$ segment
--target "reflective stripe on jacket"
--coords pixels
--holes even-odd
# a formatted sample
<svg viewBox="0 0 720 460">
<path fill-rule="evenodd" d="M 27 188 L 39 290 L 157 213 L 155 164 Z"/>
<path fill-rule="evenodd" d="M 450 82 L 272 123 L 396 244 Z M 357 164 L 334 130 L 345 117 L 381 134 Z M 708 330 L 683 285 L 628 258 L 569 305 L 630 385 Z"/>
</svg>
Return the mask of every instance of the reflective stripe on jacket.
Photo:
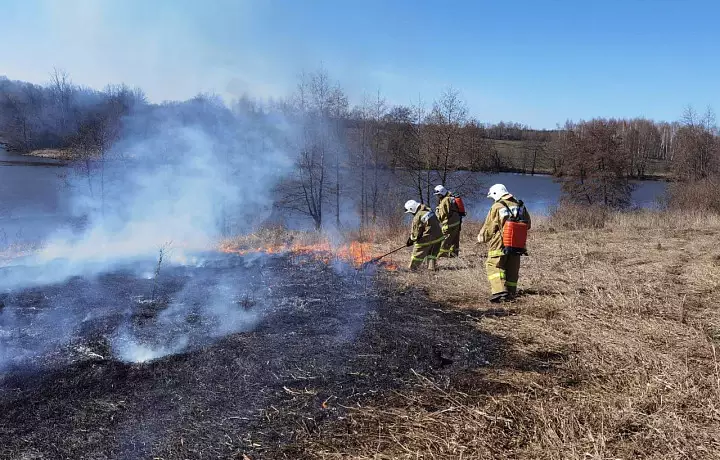
<svg viewBox="0 0 720 460">
<path fill-rule="evenodd" d="M 437 216 L 425 205 L 421 205 L 414 217 L 412 223 L 411 235 L 410 238 L 414 241 L 416 246 L 427 246 L 442 241 L 443 236 Z"/>
<path fill-rule="evenodd" d="M 449 193 L 442 198 L 436 209 L 436 213 L 441 225 L 443 232 L 447 232 L 447 230 L 460 224 L 462 219 L 457 206 L 453 197 Z"/>
</svg>

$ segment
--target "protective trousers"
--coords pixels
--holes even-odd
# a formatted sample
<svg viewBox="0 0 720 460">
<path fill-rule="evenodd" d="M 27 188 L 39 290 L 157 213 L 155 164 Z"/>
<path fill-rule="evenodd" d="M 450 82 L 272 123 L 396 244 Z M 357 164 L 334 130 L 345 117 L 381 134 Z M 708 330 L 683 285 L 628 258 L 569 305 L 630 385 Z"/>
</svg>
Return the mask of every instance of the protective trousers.
<svg viewBox="0 0 720 460">
<path fill-rule="evenodd" d="M 430 269 L 435 270 L 438 256 L 441 247 L 442 237 L 431 242 L 415 244 L 414 246 L 409 268 L 413 270 L 417 268 L 425 262 L 427 262 Z"/>
<path fill-rule="evenodd" d="M 503 292 L 507 292 L 511 294 L 516 293 L 518 284 L 520 263 L 520 255 L 502 255 L 502 251 L 491 251 L 486 261 L 486 270 L 491 289 L 493 295 Z"/>
<path fill-rule="evenodd" d="M 441 245 L 439 253 L 439 257 L 458 257 L 459 253 L 461 222 L 456 222 L 455 224 L 443 225 L 442 230 L 445 237 Z"/>
</svg>

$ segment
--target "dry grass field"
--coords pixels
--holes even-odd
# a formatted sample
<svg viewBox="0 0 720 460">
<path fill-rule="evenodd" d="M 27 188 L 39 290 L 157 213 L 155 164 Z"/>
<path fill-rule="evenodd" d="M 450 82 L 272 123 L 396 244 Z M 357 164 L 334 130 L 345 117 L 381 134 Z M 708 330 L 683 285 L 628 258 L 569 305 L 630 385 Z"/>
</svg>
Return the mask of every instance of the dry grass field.
<svg viewBox="0 0 720 460">
<path fill-rule="evenodd" d="M 408 458 L 679 459 L 720 458 L 720 271 L 720 220 L 716 217 L 649 213 L 609 215 L 605 222 L 595 222 L 596 228 L 571 228 L 583 218 L 537 219 L 529 244 L 530 257 L 523 257 L 520 283 L 521 295 L 515 302 L 497 305 L 486 302 L 489 292 L 483 268 L 483 247 L 473 242 L 479 225 L 465 224 L 461 259 L 442 262 L 439 273 L 388 272 L 386 276 L 401 290 L 412 286 L 421 287 L 446 310 L 464 312 L 477 333 L 501 337 L 508 346 L 487 366 L 429 379 L 419 375 L 410 390 L 366 407 L 351 409 L 355 431 L 344 440 L 355 449 L 333 447 L 352 458 Z M 340 457 L 321 453 L 320 457 Z"/>
<path fill-rule="evenodd" d="M 395 248 L 406 239 L 407 228 L 386 229 L 359 241 L 359 235 L 344 235 L 355 243 L 337 249 L 321 237 L 276 229 L 226 242 L 221 248 L 229 253 L 214 270 L 225 270 L 269 293 L 256 298 L 266 314 L 253 330 L 236 333 L 182 353 L 147 362 L 127 363 L 114 358 L 102 333 L 80 338 L 95 354 L 47 373 L 16 370 L 0 375 L 0 458 L 97 458 L 384 459 L 720 459 L 720 273 L 720 217 L 652 213 L 588 214 L 565 208 L 554 218 L 534 217 L 528 256 L 522 260 L 519 298 L 512 302 L 491 305 L 484 267 L 485 246 L 474 243 L 479 224 L 465 222 L 461 258 L 441 260 L 439 272 L 403 270 L 410 253 L 406 248 L 374 270 L 357 263 Z M 82 288 L 87 281 L 79 280 L 3 297 L 6 313 L 24 308 L 34 311 L 43 301 Z M 101 278 L 108 288 L 147 291 L 148 282 L 118 272 Z M 167 269 L 162 281 L 171 289 L 182 277 Z M 350 263 L 335 264 L 332 253 Z M 271 257 L 256 257 L 259 248 Z"/>
</svg>

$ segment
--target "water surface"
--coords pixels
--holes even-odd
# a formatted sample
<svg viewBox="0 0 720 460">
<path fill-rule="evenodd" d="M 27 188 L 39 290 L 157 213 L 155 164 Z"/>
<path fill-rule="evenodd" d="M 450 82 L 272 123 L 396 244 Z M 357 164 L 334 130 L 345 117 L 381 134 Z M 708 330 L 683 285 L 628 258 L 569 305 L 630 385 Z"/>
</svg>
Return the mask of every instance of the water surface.
<svg viewBox="0 0 720 460">
<path fill-rule="evenodd" d="M 60 162 L 38 158 L 31 158 L 0 151 L 0 247 L 12 242 L 33 241 L 44 238 L 59 227 L 70 223 L 70 190 L 64 177 L 70 173 L 70 168 L 55 164 Z M 471 190 L 466 190 L 463 195 L 470 220 L 483 220 L 492 202 L 486 196 L 488 187 L 496 183 L 504 183 L 511 193 L 523 200 L 532 214 L 538 215 L 547 213 L 549 208 L 557 204 L 561 194 L 560 185 L 547 175 L 527 175 L 507 173 L 493 174 L 470 173 L 473 177 Z M 637 182 L 637 187 L 632 194 L 632 206 L 646 208 L 656 207 L 657 199 L 666 191 L 666 183 L 655 181 Z M 311 221 L 303 215 L 297 223 L 302 227 L 312 228 Z M 345 223 L 352 227 L 352 218 Z"/>
</svg>

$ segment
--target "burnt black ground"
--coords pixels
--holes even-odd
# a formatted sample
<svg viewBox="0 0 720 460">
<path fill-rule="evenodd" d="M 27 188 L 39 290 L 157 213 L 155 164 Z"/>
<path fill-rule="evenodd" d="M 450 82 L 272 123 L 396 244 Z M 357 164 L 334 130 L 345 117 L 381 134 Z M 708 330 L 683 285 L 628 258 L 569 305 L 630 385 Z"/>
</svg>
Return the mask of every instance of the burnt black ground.
<svg viewBox="0 0 720 460">
<path fill-rule="evenodd" d="M 0 459 L 32 459 L 244 458 L 314 458 L 319 445 L 338 450 L 334 439 L 344 439 L 349 431 L 345 408 L 378 400 L 395 391 L 404 389 L 417 373 L 434 378 L 457 376 L 467 379 L 503 351 L 503 340 L 481 334 L 470 324 L 478 319 L 430 302 L 419 287 L 400 291 L 385 274 L 359 274 L 351 270 L 341 274 L 322 263 L 276 256 L 260 273 L 266 273 L 253 281 L 265 299 L 257 299 L 264 316 L 253 331 L 237 333 L 213 342 L 196 341 L 191 351 L 140 364 L 127 364 L 111 357 L 102 340 L 117 324 L 106 324 L 88 333 L 88 344 L 102 356 L 58 362 L 40 369 L 12 368 L 0 380 Z M 107 275 L 120 291 L 131 290 L 121 275 Z M 165 295 L 172 295 L 172 282 L 183 274 L 166 275 Z M 81 280 L 49 289 L 81 288 Z M 241 270 L 237 276 L 253 276 Z M 472 381 L 469 388 L 483 384 Z M 147 284 L 137 290 L 147 292 Z"/>
</svg>

